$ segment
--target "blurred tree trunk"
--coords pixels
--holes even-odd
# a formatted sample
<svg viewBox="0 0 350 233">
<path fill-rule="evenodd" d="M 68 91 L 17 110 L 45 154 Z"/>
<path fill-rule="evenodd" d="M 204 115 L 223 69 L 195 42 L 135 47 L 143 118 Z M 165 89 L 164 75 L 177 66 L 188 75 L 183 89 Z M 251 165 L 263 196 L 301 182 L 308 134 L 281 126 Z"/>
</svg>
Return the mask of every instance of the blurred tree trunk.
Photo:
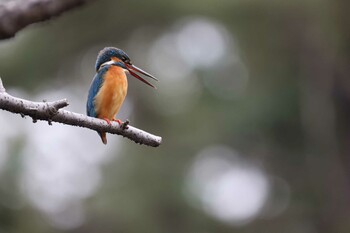
<svg viewBox="0 0 350 233">
<path fill-rule="evenodd" d="M 349 64 L 349 48 L 343 48 L 339 51 L 334 40 L 335 36 L 329 34 L 324 31 L 317 20 L 309 21 L 304 22 L 298 22 L 300 30 L 298 31 L 300 47 L 300 66 L 302 74 L 301 95 L 303 128 L 305 130 L 307 150 L 310 154 L 308 156 L 307 163 L 311 188 L 313 188 L 316 201 L 320 206 L 315 216 L 317 220 L 318 232 L 343 232 L 349 220 L 350 212 L 350 147 L 348 146 L 350 141 L 350 127 L 349 123 L 350 115 L 349 107 L 350 93 L 349 70 L 343 68 L 344 64 Z M 350 1 L 339 0 L 339 9 L 342 13 L 340 19 L 344 27 L 339 29 L 339 34 L 346 46 L 350 40 L 348 8 L 350 10 Z M 346 127 L 345 139 L 339 140 L 338 126 Z M 343 119 L 339 118 L 343 113 L 339 114 L 339 100 L 342 104 L 340 105 L 346 108 L 342 110 L 348 116 Z M 339 89 L 344 89 L 340 92 L 348 93 L 345 95 L 340 95 L 342 99 L 334 97 L 339 95 Z M 341 82 L 337 81 L 340 72 Z M 338 29 L 333 29 L 334 33 Z"/>
</svg>

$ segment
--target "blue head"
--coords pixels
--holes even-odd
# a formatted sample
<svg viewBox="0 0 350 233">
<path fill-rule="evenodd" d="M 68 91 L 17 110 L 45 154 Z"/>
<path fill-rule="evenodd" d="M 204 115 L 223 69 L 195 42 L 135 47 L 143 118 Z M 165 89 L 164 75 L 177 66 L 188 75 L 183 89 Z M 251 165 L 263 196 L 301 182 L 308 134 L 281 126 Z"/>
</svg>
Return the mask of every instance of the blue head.
<svg viewBox="0 0 350 233">
<path fill-rule="evenodd" d="M 121 66 L 124 66 L 122 68 L 126 69 L 125 65 L 122 63 L 130 63 L 130 59 L 126 53 L 122 50 L 117 48 L 111 47 L 106 47 L 100 51 L 97 58 L 95 67 L 96 71 L 97 72 L 103 64 L 107 64 L 106 63 L 114 60 L 114 61 L 118 63 L 119 62 Z"/>
<path fill-rule="evenodd" d="M 106 47 L 100 51 L 97 58 L 95 68 L 97 73 L 101 68 L 101 67 L 108 66 L 118 66 L 124 69 L 130 73 L 133 76 L 147 84 L 155 88 L 153 85 L 135 73 L 135 71 L 140 73 L 153 79 L 158 81 L 156 78 L 139 68 L 132 64 L 130 59 L 128 55 L 122 50 L 114 47 Z"/>
</svg>

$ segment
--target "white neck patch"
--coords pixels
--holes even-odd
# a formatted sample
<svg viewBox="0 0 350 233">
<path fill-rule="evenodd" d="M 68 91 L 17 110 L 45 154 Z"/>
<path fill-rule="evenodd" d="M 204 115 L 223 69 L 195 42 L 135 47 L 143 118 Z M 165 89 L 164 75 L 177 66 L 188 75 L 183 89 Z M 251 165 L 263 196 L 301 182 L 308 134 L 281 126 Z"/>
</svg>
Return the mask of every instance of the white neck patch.
<svg viewBox="0 0 350 233">
<path fill-rule="evenodd" d="M 113 60 L 109 60 L 111 61 L 108 61 L 102 64 L 101 65 L 99 69 L 99 70 L 105 66 L 110 65 L 112 65 L 116 63 L 117 62 Z M 121 67 L 126 73 L 129 73 L 129 70 L 125 69 Z"/>
<path fill-rule="evenodd" d="M 115 63 L 115 61 L 111 60 L 106 62 L 102 64 L 101 64 L 100 68 L 101 68 L 107 65 L 111 65 Z"/>
</svg>

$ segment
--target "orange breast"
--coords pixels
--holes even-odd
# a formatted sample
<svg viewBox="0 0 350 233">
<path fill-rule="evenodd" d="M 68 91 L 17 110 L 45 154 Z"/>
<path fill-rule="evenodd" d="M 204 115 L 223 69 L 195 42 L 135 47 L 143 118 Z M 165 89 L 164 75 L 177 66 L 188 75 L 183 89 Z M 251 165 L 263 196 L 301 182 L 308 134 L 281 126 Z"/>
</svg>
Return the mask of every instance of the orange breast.
<svg viewBox="0 0 350 233">
<path fill-rule="evenodd" d="M 104 81 L 100 89 L 95 98 L 95 103 L 97 115 L 98 118 L 106 118 L 112 120 L 119 111 L 120 108 L 126 97 L 128 84 L 126 75 L 123 69 L 119 67 L 115 66 L 111 66 L 104 76 Z"/>
</svg>

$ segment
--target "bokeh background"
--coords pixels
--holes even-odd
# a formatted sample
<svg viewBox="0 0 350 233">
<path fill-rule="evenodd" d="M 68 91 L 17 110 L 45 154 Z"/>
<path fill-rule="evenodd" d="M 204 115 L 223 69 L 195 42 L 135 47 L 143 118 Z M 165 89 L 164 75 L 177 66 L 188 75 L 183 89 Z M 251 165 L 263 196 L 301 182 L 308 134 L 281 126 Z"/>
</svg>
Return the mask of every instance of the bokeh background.
<svg viewBox="0 0 350 233">
<path fill-rule="evenodd" d="M 31 119 L 0 110 L 0 232 L 42 232 L 205 233 L 252 232 L 267 233 L 275 232 L 294 233 L 350 233 L 350 85 L 349 81 L 350 37 L 349 0 L 263 0 L 190 0 L 165 1 L 157 0 L 101 0 L 69 12 L 48 22 L 33 25 L 21 31 L 13 39 L 0 41 L 0 74 L 9 94 L 37 101 L 67 98 L 70 103 L 69 110 L 84 113 L 87 92 L 94 73 L 95 60 L 99 50 L 106 46 L 114 46 L 125 50 L 136 65 L 153 74 L 160 80 L 156 91 L 133 78 L 129 77 L 129 93 L 118 118 L 129 119 L 134 126 L 163 137 L 163 144 L 158 148 L 141 146 L 117 135 L 108 135 L 109 145 L 104 146 L 96 133 L 90 130 L 57 124 L 50 126 L 45 122 L 32 123 Z"/>
</svg>

